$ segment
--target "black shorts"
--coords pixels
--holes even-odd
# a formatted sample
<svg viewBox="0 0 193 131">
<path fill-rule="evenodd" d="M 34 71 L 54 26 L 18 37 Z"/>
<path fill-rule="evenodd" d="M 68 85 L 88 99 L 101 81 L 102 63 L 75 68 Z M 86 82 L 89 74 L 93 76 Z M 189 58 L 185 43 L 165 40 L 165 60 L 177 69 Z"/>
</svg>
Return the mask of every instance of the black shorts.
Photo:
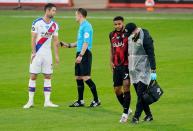
<svg viewBox="0 0 193 131">
<path fill-rule="evenodd" d="M 90 76 L 91 75 L 91 71 L 92 59 L 92 53 L 88 50 L 87 49 L 84 55 L 83 55 L 81 63 L 78 63 L 80 64 L 75 63 L 75 76 Z M 80 53 L 81 52 L 77 52 L 76 57 L 77 59 L 77 57 Z"/>
<path fill-rule="evenodd" d="M 129 71 L 128 66 L 116 66 L 113 70 L 113 77 L 114 87 L 121 86 L 123 85 L 123 80 L 129 79 Z"/>
</svg>

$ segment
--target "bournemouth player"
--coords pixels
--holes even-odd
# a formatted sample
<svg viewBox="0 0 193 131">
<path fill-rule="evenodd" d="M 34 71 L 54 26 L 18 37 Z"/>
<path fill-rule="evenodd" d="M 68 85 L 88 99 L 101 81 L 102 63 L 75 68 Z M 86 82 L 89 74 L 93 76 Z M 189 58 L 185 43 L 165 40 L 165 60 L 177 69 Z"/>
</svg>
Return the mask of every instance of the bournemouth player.
<svg viewBox="0 0 193 131">
<path fill-rule="evenodd" d="M 23 108 L 27 109 L 28 108 L 32 107 L 34 104 L 34 95 L 36 87 L 36 79 L 38 74 L 40 73 L 44 74 L 44 92 L 45 98 L 44 107 L 57 107 L 59 106 L 54 104 L 50 101 L 51 87 L 51 75 L 53 72 L 52 61 L 51 42 L 53 37 L 56 64 L 60 63 L 59 62 L 58 49 L 58 26 L 56 22 L 52 20 L 56 12 L 56 7 L 54 4 L 48 3 L 44 8 L 45 13 L 44 17 L 36 19 L 32 24 L 32 28 L 31 32 L 32 36 L 31 44 L 32 48 L 32 52 L 30 64 L 30 74 L 29 87 L 29 99 L 27 103 Z"/>
<path fill-rule="evenodd" d="M 116 16 L 113 20 L 115 30 L 110 33 L 109 36 L 110 41 L 111 45 L 110 52 L 110 65 L 112 69 L 113 73 L 114 90 L 118 100 L 122 106 L 123 108 L 123 113 L 120 120 L 121 123 L 124 123 L 128 121 L 128 117 L 131 112 L 132 112 L 130 108 L 129 109 L 131 97 L 130 92 L 130 82 L 129 78 L 128 61 L 128 37 L 127 37 L 123 34 L 125 33 L 124 28 L 124 18 L 121 16 Z"/>
</svg>

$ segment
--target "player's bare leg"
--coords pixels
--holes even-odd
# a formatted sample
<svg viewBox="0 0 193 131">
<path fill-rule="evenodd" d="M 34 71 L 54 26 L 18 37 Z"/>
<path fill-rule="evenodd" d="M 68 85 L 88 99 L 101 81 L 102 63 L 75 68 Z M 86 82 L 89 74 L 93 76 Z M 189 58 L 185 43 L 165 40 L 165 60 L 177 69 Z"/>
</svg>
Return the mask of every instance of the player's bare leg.
<svg viewBox="0 0 193 131">
<path fill-rule="evenodd" d="M 33 107 L 34 103 L 34 96 L 36 85 L 37 74 L 32 74 L 30 75 L 29 86 L 29 98 L 27 104 L 22 107 L 25 109 L 27 109 Z"/>
<path fill-rule="evenodd" d="M 50 99 L 51 91 L 51 75 L 49 74 L 44 74 L 44 97 L 45 95 L 44 107 L 58 107 L 58 105 L 52 103 Z"/>
</svg>

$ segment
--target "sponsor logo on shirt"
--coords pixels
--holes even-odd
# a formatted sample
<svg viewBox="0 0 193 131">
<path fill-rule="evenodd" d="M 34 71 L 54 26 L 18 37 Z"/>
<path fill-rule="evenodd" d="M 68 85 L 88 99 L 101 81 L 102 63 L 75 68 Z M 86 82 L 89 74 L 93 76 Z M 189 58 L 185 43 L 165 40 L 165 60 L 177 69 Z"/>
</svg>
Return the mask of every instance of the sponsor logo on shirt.
<svg viewBox="0 0 193 131">
<path fill-rule="evenodd" d="M 115 43 L 117 42 L 113 43 L 113 47 L 124 47 L 124 43 L 122 42 Z"/>
<path fill-rule="evenodd" d="M 50 38 L 51 37 L 53 33 L 51 32 L 45 32 L 47 33 L 42 32 L 41 37 Z"/>
</svg>

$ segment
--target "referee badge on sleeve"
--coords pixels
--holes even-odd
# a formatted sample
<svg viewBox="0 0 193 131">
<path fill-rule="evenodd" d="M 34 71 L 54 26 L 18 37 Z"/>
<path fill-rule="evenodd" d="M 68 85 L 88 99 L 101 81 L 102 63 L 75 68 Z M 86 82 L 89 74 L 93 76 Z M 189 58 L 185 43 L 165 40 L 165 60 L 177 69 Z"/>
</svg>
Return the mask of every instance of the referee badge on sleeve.
<svg viewBox="0 0 193 131">
<path fill-rule="evenodd" d="M 89 38 L 89 33 L 87 32 L 85 33 L 84 34 L 84 38 Z"/>
</svg>

